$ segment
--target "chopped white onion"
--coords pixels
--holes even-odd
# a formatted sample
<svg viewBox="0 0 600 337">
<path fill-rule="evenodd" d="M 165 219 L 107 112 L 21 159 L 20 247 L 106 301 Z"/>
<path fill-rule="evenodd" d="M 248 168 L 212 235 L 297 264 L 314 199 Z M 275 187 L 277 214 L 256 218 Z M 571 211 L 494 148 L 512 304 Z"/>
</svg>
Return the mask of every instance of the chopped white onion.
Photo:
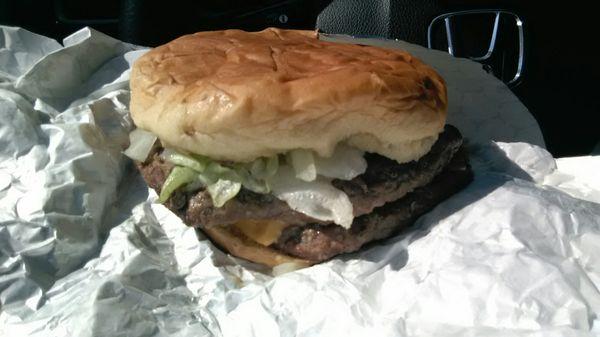
<svg viewBox="0 0 600 337">
<path fill-rule="evenodd" d="M 294 169 L 296 177 L 302 180 L 309 182 L 315 180 L 317 176 L 317 172 L 315 164 L 314 156 L 312 151 L 304 149 L 296 149 L 288 152 L 288 163 L 290 163 Z"/>
<path fill-rule="evenodd" d="M 155 135 L 149 132 L 139 128 L 138 128 L 129 133 L 130 145 L 123 153 L 130 158 L 137 161 L 144 162 L 147 158 L 153 146 L 157 139 Z"/>
<path fill-rule="evenodd" d="M 325 158 L 326 157 L 315 156 L 315 163 L 317 174 L 325 177 L 334 178 L 345 180 L 350 180 L 365 172 L 367 168 L 367 163 L 364 157 L 364 152 L 353 147 L 343 144 L 339 144 L 336 148 L 332 156 Z"/>
<path fill-rule="evenodd" d="M 280 165 L 279 169 L 276 175 L 269 179 L 269 184 L 274 195 L 281 200 L 285 201 L 292 209 L 312 217 L 319 220 L 327 221 L 331 221 L 345 228 L 350 228 L 353 221 L 353 207 L 347 195 L 342 191 L 332 186 L 330 182 L 321 177 L 309 182 L 301 180 L 296 177 L 295 170 L 291 167 L 287 165 Z"/>
</svg>

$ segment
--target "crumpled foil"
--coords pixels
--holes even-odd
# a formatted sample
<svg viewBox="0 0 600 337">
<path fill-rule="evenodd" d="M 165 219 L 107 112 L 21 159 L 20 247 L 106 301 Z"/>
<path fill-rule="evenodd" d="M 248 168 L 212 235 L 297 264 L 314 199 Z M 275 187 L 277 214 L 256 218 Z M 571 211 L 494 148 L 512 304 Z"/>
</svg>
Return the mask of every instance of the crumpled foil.
<svg viewBox="0 0 600 337">
<path fill-rule="evenodd" d="M 145 49 L 124 43 L 87 28 L 59 42 L 20 29 L 0 26 L 0 267 L 0 335 L 5 336 L 508 336 L 594 336 L 600 334 L 600 186 L 598 157 L 564 158 L 556 160 L 544 149 L 541 134 L 533 118 L 509 90 L 475 63 L 398 41 L 360 40 L 356 42 L 406 48 L 438 69 L 448 81 L 450 102 L 449 121 L 458 126 L 469 141 L 475 176 L 472 184 L 419 219 L 412 229 L 354 254 L 343 255 L 323 264 L 273 277 L 268 270 L 224 254 L 156 201 L 156 194 L 148 189 L 129 161 L 120 154 L 132 125 L 128 115 L 128 77 L 131 64 Z"/>
</svg>

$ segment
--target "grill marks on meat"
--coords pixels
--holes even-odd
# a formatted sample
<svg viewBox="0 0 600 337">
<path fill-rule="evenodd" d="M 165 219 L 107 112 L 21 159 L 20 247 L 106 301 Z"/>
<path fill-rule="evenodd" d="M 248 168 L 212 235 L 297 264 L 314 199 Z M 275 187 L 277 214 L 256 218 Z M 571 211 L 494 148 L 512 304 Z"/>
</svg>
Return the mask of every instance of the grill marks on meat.
<svg viewBox="0 0 600 337">
<path fill-rule="evenodd" d="M 446 126 L 444 131 L 428 153 L 417 161 L 402 164 L 377 154 L 366 154 L 368 165 L 365 173 L 349 181 L 333 180 L 332 184 L 346 193 L 349 197 L 356 217 L 369 213 L 374 209 L 402 197 L 416 188 L 428 184 L 445 167 L 461 145 L 462 138 L 458 130 L 452 126 Z M 276 219 L 288 225 L 322 224 L 326 223 L 290 209 L 287 204 L 271 195 L 254 193 L 243 188 L 238 195 L 220 208 L 214 207 L 212 200 L 207 191 L 201 190 L 193 193 L 175 192 L 166 205 L 183 218 L 188 225 L 195 227 L 203 227 L 233 224 L 246 219 L 260 220 Z M 162 185 L 173 165 L 165 162 L 155 153 L 150 161 L 140 166 L 145 179 L 151 187 L 159 192 Z"/>
<path fill-rule="evenodd" d="M 430 184 L 416 189 L 402 198 L 375 209 L 372 213 L 363 215 L 355 219 L 350 230 L 334 225 L 310 224 L 303 226 L 292 226 L 285 228 L 277 242 L 271 246 L 290 255 L 318 262 L 329 259 L 338 254 L 356 251 L 364 244 L 389 237 L 412 224 L 418 217 L 432 209 L 439 203 L 467 185 L 473 178 L 468 162 L 465 149 L 461 148 L 449 164 Z"/>
</svg>

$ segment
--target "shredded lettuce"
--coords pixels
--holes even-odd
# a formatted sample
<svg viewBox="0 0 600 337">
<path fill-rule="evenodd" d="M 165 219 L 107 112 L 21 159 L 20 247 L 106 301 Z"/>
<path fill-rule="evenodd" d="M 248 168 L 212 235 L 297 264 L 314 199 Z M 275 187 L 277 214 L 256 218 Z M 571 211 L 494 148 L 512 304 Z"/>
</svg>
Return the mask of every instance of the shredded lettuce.
<svg viewBox="0 0 600 337">
<path fill-rule="evenodd" d="M 197 173 L 193 170 L 189 168 L 180 166 L 175 166 L 171 171 L 169 175 L 165 181 L 162 187 L 161 192 L 159 196 L 159 202 L 163 203 L 167 201 L 171 195 L 176 189 L 192 182 L 196 179 Z"/>
<path fill-rule="evenodd" d="M 273 156 L 266 158 L 258 158 L 248 165 L 249 166 L 249 170 L 252 176 L 258 179 L 266 179 L 275 175 L 279 167 L 279 163 L 278 156 Z"/>
<path fill-rule="evenodd" d="M 332 185 L 329 179 L 342 179 L 349 180 L 365 172 L 367 164 L 362 151 L 346 145 L 339 145 L 331 157 L 321 157 L 311 151 L 300 149 L 291 151 L 286 154 L 284 164 L 280 164 L 278 156 L 257 159 L 249 163 L 237 163 L 230 165 L 225 165 L 202 156 L 184 154 L 166 148 L 161 155 L 163 159 L 175 165 L 175 167 L 165 182 L 159 200 L 164 203 L 177 188 L 183 188 L 189 192 L 204 187 L 212 197 L 215 207 L 220 207 L 237 195 L 242 187 L 257 193 L 272 193 L 279 199 L 284 201 L 293 209 L 320 220 L 332 221 L 348 229 L 353 220 L 353 208 L 346 194 Z"/>
<path fill-rule="evenodd" d="M 236 182 L 229 180 L 220 179 L 214 183 L 208 186 L 207 190 L 211 196 L 213 203 L 216 207 L 220 207 L 224 205 L 227 201 L 233 198 L 237 195 L 240 190 L 242 185 L 240 182 Z"/>
<path fill-rule="evenodd" d="M 203 172 L 210 162 L 210 160 L 204 157 L 200 156 L 191 156 L 180 153 L 175 151 L 171 149 L 165 148 L 161 154 L 161 157 L 165 160 L 173 164 L 190 168 L 198 172 Z"/>
<path fill-rule="evenodd" d="M 273 156 L 266 158 L 265 178 L 267 178 L 271 177 L 276 174 L 277 171 L 279 167 L 279 163 L 278 156 Z"/>
<path fill-rule="evenodd" d="M 205 187 L 211 196 L 216 207 L 221 207 L 224 203 L 237 195 L 241 186 L 257 193 L 269 193 L 270 189 L 267 183 L 264 179 L 259 179 L 251 174 L 250 170 L 251 164 L 237 164 L 232 167 L 228 167 L 201 157 L 185 155 L 166 148 L 161 156 L 166 160 L 176 165 L 165 182 L 159 201 L 165 202 L 176 189 L 182 187 L 189 192 Z M 264 172 L 265 176 L 269 175 L 268 170 L 268 160 L 265 159 L 265 163 Z"/>
<path fill-rule="evenodd" d="M 206 174 L 212 177 L 216 180 L 220 179 L 241 182 L 242 179 L 235 169 L 224 166 L 216 162 L 211 162 L 205 171 Z"/>
<path fill-rule="evenodd" d="M 266 181 L 267 180 L 257 178 L 256 176 L 252 174 L 250 170 L 244 166 L 238 165 L 236 168 L 236 173 L 240 176 L 242 185 L 246 188 L 256 193 L 260 193 L 264 194 L 270 192 L 270 189 Z"/>
</svg>

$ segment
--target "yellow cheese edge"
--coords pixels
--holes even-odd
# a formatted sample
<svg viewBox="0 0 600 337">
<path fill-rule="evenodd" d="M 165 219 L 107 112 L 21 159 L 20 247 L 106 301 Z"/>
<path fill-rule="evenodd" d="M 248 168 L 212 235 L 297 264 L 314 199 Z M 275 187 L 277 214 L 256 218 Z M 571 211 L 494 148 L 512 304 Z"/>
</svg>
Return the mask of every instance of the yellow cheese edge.
<svg viewBox="0 0 600 337">
<path fill-rule="evenodd" d="M 242 220 L 232 225 L 236 228 L 250 239 L 264 246 L 269 246 L 275 242 L 276 242 L 286 225 L 280 221 L 274 220 Z"/>
</svg>

